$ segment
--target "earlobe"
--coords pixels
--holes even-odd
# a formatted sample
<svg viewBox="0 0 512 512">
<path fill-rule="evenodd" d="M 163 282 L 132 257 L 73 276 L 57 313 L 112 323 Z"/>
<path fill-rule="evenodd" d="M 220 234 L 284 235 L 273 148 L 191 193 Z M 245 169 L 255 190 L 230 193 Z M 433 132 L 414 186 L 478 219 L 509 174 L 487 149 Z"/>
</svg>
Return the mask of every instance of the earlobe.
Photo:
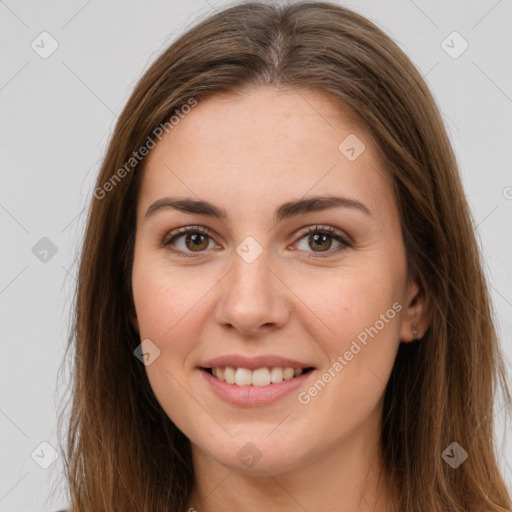
<svg viewBox="0 0 512 512">
<path fill-rule="evenodd" d="M 423 284 L 419 278 L 415 278 L 410 280 L 409 288 L 402 321 L 400 340 L 406 343 L 417 341 L 422 339 L 430 324 L 430 318 L 428 301 Z"/>
</svg>

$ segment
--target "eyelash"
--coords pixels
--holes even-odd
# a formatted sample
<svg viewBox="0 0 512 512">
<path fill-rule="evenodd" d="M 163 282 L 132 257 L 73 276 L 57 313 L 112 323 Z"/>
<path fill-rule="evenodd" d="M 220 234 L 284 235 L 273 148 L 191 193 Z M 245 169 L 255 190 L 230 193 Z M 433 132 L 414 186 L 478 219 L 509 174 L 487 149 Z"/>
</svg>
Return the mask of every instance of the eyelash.
<svg viewBox="0 0 512 512">
<path fill-rule="evenodd" d="M 313 226 L 309 226 L 300 231 L 300 236 L 297 241 L 301 240 L 308 235 L 314 233 L 318 233 L 327 235 L 340 242 L 341 246 L 334 250 L 325 251 L 325 253 L 311 253 L 315 255 L 310 257 L 316 258 L 325 258 L 351 247 L 353 246 L 347 239 L 343 237 L 340 231 L 331 226 L 323 226 L 315 225 Z M 177 229 L 166 235 L 162 241 L 162 246 L 166 247 L 171 245 L 171 243 L 185 234 L 192 233 L 196 234 L 199 233 L 213 239 L 209 231 L 199 226 L 189 226 L 187 227 Z M 175 249 L 171 249 L 177 256 L 187 258 L 194 258 L 198 256 L 189 256 L 190 253 Z M 196 254 L 199 254 L 206 251 L 200 251 Z"/>
</svg>

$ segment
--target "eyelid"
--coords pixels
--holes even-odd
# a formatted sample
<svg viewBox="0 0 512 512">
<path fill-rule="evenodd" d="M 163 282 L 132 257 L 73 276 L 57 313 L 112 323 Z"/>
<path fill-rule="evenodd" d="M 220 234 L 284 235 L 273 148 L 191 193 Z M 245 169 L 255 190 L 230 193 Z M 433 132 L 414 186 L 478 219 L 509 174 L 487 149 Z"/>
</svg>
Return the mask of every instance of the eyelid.
<svg viewBox="0 0 512 512">
<path fill-rule="evenodd" d="M 294 236 L 295 240 L 292 245 L 294 245 L 307 235 L 311 233 L 319 233 L 326 234 L 340 243 L 342 245 L 335 249 L 322 252 L 308 251 L 302 251 L 310 253 L 309 257 L 318 258 L 329 257 L 335 255 L 344 250 L 353 246 L 353 242 L 349 236 L 339 229 L 329 225 L 323 225 L 316 224 L 307 226 L 298 231 Z M 216 244 L 214 234 L 208 228 L 198 225 L 190 225 L 175 229 L 165 235 L 159 245 L 164 248 L 171 245 L 172 240 L 189 233 L 200 233 L 208 237 Z M 194 257 L 194 251 L 183 251 L 175 249 L 169 249 L 179 256 L 192 258 L 204 255 L 208 251 L 198 251 Z"/>
</svg>

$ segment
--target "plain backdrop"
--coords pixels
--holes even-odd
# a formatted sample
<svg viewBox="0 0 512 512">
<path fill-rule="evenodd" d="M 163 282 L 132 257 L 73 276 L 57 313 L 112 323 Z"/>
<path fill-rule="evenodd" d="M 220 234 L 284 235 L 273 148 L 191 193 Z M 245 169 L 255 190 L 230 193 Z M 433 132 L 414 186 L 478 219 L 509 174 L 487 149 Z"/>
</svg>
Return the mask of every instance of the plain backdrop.
<svg viewBox="0 0 512 512">
<path fill-rule="evenodd" d="M 1 174 L 0 205 L 1 241 L 0 310 L 2 341 L 0 364 L 0 512 L 54 511 L 68 505 L 62 485 L 57 484 L 62 472 L 62 457 L 52 458 L 54 448 L 58 454 L 57 417 L 70 375 L 58 376 L 68 332 L 76 269 L 76 256 L 82 237 L 86 211 L 101 160 L 116 120 L 134 86 L 148 65 L 181 33 L 200 16 L 226 5 L 222 0 L 142 1 L 55 0 L 47 2 L 0 0 L 0 42 Z M 371 19 L 397 42 L 422 72 L 438 103 L 460 164 L 462 177 L 476 222 L 509 373 L 512 353 L 512 151 L 512 0 L 441 1 L 411 0 L 367 0 L 341 2 Z M 512 433 L 507 431 L 502 401 L 496 404 L 496 438 L 502 469 L 512 490 Z M 50 499 L 53 485 L 57 491 Z"/>
</svg>

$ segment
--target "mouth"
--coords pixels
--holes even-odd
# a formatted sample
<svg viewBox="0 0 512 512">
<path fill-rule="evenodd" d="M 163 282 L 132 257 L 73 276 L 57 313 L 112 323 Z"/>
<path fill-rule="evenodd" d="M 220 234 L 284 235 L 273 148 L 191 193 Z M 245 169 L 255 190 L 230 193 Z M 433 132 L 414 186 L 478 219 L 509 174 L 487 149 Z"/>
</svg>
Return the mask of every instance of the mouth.
<svg viewBox="0 0 512 512">
<path fill-rule="evenodd" d="M 260 387 L 280 384 L 284 381 L 289 381 L 297 378 L 314 370 L 313 367 L 296 368 L 287 366 L 277 366 L 256 368 L 252 370 L 248 368 L 227 366 L 217 366 L 213 367 L 200 367 L 203 371 L 220 381 L 237 386 L 249 386 Z"/>
<path fill-rule="evenodd" d="M 223 401 L 242 407 L 263 406 L 277 401 L 291 395 L 310 382 L 317 373 L 317 368 L 311 364 L 311 361 L 301 361 L 274 354 L 262 354 L 250 357 L 240 354 L 233 353 L 218 356 L 201 363 L 197 368 L 209 390 Z"/>
</svg>

